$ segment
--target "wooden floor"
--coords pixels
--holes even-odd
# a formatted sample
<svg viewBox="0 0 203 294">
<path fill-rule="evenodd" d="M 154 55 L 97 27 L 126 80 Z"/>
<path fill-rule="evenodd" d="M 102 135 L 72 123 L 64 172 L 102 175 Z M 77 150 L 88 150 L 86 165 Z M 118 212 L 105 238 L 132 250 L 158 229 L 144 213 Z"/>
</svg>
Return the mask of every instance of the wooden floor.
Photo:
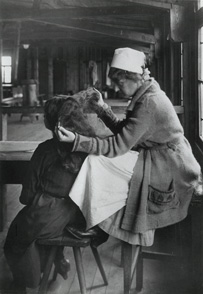
<svg viewBox="0 0 203 294">
<path fill-rule="evenodd" d="M 87 247 L 83 252 L 83 256 L 88 294 L 123 294 L 123 270 L 120 265 L 121 257 L 121 246 L 120 241 L 110 237 L 108 241 L 99 247 L 99 250 L 108 280 L 108 286 L 104 286 L 99 272 L 97 268 L 91 252 Z M 144 286 L 140 294 L 195 294 L 190 283 L 190 278 L 187 274 L 187 267 L 177 262 L 166 262 L 146 259 L 144 262 Z M 12 281 L 12 277 L 3 254 L 3 246 L 8 227 L 10 223 L 22 206 L 20 204 L 18 200 L 21 188 L 21 185 L 7 185 L 7 195 L 8 215 L 6 227 L 4 232 L 0 233 L 0 294 L 10 294 L 9 286 Z M 29 117 L 24 117 L 21 123 L 19 120 L 20 116 L 16 114 L 9 117 L 8 132 L 8 140 L 35 140 L 40 141 L 51 137 L 50 132 L 44 128 L 42 114 L 37 121 L 36 119 L 31 124 Z M 57 278 L 61 286 L 59 292 L 53 291 L 52 294 L 79 294 L 80 292 L 72 251 L 68 248 L 65 252 L 66 257 L 70 260 L 71 266 L 71 270 L 67 281 L 64 280 L 60 277 Z M 164 248 L 173 248 L 173 241 L 171 236 L 168 235 L 159 243 L 156 238 L 156 244 L 162 244 Z M 136 293 L 134 288 L 132 293 Z"/>
</svg>

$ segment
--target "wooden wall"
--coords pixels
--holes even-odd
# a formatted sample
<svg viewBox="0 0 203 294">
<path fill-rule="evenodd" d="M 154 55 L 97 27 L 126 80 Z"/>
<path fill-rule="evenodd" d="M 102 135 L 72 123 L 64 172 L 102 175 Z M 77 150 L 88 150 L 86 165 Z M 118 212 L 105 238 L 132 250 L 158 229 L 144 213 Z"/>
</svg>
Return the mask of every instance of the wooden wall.
<svg viewBox="0 0 203 294">
<path fill-rule="evenodd" d="M 77 92 L 85 89 L 92 84 L 90 73 L 89 62 L 94 61 L 97 67 L 98 81 L 96 86 L 101 92 L 106 90 L 106 77 L 107 63 L 110 63 L 114 52 L 114 47 L 100 47 L 77 42 L 73 43 L 61 42 L 56 42 L 43 43 L 43 42 L 30 44 L 29 49 L 24 49 L 21 45 L 19 52 L 18 77 L 17 84 L 22 84 L 24 80 L 31 79 L 38 80 L 38 86 L 39 94 L 44 94 L 44 98 L 47 99 L 57 94 L 66 94 L 70 91 Z M 159 82 L 161 87 L 166 93 L 175 105 L 180 104 L 180 43 L 175 43 L 167 39 L 168 27 L 168 21 L 162 27 L 160 33 L 161 37 L 160 46 L 155 52 L 151 48 L 152 58 L 148 66 L 152 76 Z M 4 48 L 4 54 L 8 53 L 15 57 L 15 53 L 13 48 L 9 49 Z"/>
<path fill-rule="evenodd" d="M 33 44 L 27 49 L 20 48 L 19 55 L 18 75 L 17 84 L 21 85 L 24 80 L 31 79 L 39 80 L 39 94 L 45 94 L 45 100 L 56 94 L 66 94 L 70 91 L 77 92 L 86 88 L 90 85 L 92 85 L 91 72 L 89 64 L 90 61 L 94 61 L 97 67 L 98 81 L 96 84 L 97 88 L 101 91 L 105 88 L 106 82 L 106 74 L 107 62 L 111 62 L 114 50 L 91 46 L 85 46 L 82 44 L 43 44 Z M 14 49 L 8 49 L 4 48 L 4 55 L 8 54 L 14 57 L 15 55 Z"/>
</svg>

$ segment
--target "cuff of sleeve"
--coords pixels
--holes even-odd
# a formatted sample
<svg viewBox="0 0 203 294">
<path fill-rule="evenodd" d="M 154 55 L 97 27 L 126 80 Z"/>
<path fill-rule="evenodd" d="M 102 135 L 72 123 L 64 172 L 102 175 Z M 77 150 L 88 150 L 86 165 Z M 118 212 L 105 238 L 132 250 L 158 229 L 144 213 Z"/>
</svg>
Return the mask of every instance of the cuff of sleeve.
<svg viewBox="0 0 203 294">
<path fill-rule="evenodd" d="M 82 135 L 80 135 L 76 133 L 75 136 L 75 140 L 73 145 L 72 152 L 78 152 L 91 153 L 92 148 L 93 144 L 93 139 L 91 137 L 87 137 Z"/>
<path fill-rule="evenodd" d="M 75 138 L 72 149 L 72 152 L 77 151 L 77 147 L 79 144 L 79 136 L 81 136 L 77 133 L 75 133 Z"/>
</svg>

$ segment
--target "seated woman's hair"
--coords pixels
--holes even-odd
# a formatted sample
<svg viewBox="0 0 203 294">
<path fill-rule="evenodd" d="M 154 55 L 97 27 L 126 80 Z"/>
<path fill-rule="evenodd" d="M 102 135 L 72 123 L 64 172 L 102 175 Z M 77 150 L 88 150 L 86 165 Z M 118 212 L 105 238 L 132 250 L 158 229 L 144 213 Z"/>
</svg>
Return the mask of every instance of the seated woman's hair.
<svg viewBox="0 0 203 294">
<path fill-rule="evenodd" d="M 87 114 L 84 114 L 82 105 L 74 98 L 70 97 L 64 102 L 58 114 L 58 120 L 61 126 L 71 131 L 82 135 L 94 137 L 96 136 L 94 128 L 90 124 L 88 120 Z M 77 173 L 79 170 L 83 162 L 87 155 L 87 154 L 81 152 L 71 153 L 72 144 L 64 143 L 57 141 L 57 146 L 58 152 L 61 158 L 62 164 L 66 169 L 73 173 Z"/>
<path fill-rule="evenodd" d="M 44 112 L 45 126 L 53 132 L 54 132 L 55 127 L 58 122 L 58 114 L 60 109 L 68 97 L 56 97 L 46 100 L 44 107 Z"/>
</svg>

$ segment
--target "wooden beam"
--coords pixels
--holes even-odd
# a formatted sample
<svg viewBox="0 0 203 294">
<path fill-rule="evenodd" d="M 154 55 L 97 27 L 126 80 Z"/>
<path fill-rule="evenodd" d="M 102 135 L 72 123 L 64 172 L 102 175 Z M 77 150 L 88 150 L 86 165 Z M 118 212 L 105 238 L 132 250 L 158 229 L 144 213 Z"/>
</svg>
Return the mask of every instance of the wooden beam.
<svg viewBox="0 0 203 294">
<path fill-rule="evenodd" d="M 124 2 L 130 3 L 137 4 L 149 7 L 153 8 L 152 7 L 164 9 L 166 10 L 171 8 L 171 3 L 172 5 L 173 0 L 169 1 L 171 0 L 143 0 L 145 1 L 141 0 L 127 0 Z"/>
<path fill-rule="evenodd" d="M 152 15 L 147 15 L 140 19 L 141 15 L 137 16 L 138 15 L 133 15 L 132 18 L 129 15 L 125 16 L 116 16 L 113 18 L 110 16 L 104 16 L 95 18 L 95 17 L 84 19 L 91 22 L 95 22 L 101 24 L 103 24 L 114 27 L 117 26 L 121 27 L 123 26 L 128 27 L 132 29 L 139 28 L 144 29 L 148 29 L 148 30 L 153 27 L 154 16 Z"/>
<path fill-rule="evenodd" d="M 139 45 L 135 42 L 128 40 L 123 39 L 115 38 L 113 42 L 112 43 L 112 38 L 97 36 L 90 34 L 92 33 L 86 32 L 73 32 L 72 29 L 70 33 L 70 31 L 62 32 L 41 32 L 40 34 L 35 32 L 31 34 L 27 32 L 26 34 L 21 35 L 21 41 L 23 41 L 27 42 L 32 41 L 39 42 L 38 47 L 43 46 L 43 44 L 48 44 L 46 45 L 51 46 L 57 42 L 59 42 L 63 44 L 68 44 L 71 42 L 70 41 L 80 45 L 86 43 L 87 45 L 89 44 L 106 48 L 106 47 L 115 49 L 119 47 L 131 47 L 138 50 L 143 51 L 143 52 L 148 54 L 150 50 L 149 44 L 145 44 Z M 5 42 L 7 40 L 12 40 L 16 36 L 13 34 L 6 34 L 4 38 Z"/>
<path fill-rule="evenodd" d="M 40 23 L 52 25 L 59 27 L 67 28 L 78 31 L 83 32 L 90 32 L 98 35 L 98 34 L 107 36 L 112 37 L 129 40 L 139 42 L 145 44 L 155 44 L 156 41 L 154 35 L 141 33 L 139 32 L 134 32 L 130 30 L 116 29 L 111 28 L 107 26 L 102 25 L 93 23 L 89 23 L 82 21 L 69 21 L 59 20 L 52 22 L 50 22 L 45 20 L 41 20 L 29 19 L 31 20 Z"/>
<path fill-rule="evenodd" d="M 58 9 L 47 9 L 39 10 L 37 15 L 34 14 L 35 19 L 48 19 L 46 20 L 53 19 L 69 19 L 87 17 L 105 16 L 110 15 L 108 16 L 129 15 L 136 15 L 136 14 L 140 15 L 147 14 L 150 16 L 151 14 L 155 15 L 161 11 L 156 8 L 164 8 L 164 10 L 170 9 L 171 5 L 160 5 L 162 4 L 150 6 L 145 4 L 146 1 L 138 1 L 138 3 L 132 3 L 130 6 L 125 0 L 125 4 L 120 6 L 102 7 L 81 7 Z M 24 9 L 14 10 L 10 9 L 3 8 L 1 14 L 0 21 L 14 21 L 21 20 L 23 21 L 28 19 L 33 16 L 33 10 Z M 152 2 L 153 5 L 153 1 Z"/>
<path fill-rule="evenodd" d="M 44 108 L 41 106 L 12 106 L 8 107 L 4 106 L 1 106 L 0 109 L 1 109 L 3 114 L 22 113 L 24 112 L 29 113 L 42 113 L 44 112 Z M 117 108 L 121 109 L 122 111 L 126 108 L 128 104 L 128 100 L 124 99 L 106 99 L 105 101 L 108 105 L 112 107 L 112 109 Z M 183 114 L 184 112 L 184 107 L 179 105 L 175 105 L 174 108 L 177 114 Z"/>
</svg>

